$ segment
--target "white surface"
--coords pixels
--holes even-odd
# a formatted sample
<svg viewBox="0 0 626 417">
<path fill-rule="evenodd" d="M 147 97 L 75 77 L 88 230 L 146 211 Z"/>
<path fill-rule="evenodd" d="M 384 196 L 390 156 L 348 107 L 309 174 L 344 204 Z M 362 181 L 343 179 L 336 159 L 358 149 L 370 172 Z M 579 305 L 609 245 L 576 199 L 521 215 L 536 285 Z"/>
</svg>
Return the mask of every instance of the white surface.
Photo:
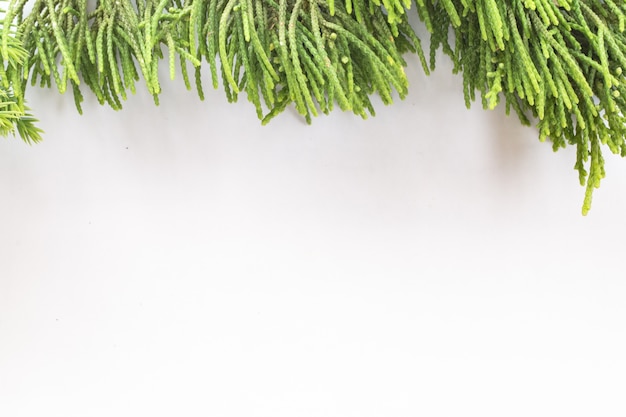
<svg viewBox="0 0 626 417">
<path fill-rule="evenodd" d="M 311 416 L 624 416 L 626 383 L 626 278 L 623 271 L 626 198 L 626 161 L 607 156 L 607 175 L 588 218 L 579 214 L 584 190 L 578 185 L 572 148 L 553 154 L 549 144 L 538 143 L 535 131 L 498 111 L 464 110 L 460 82 L 443 63 L 430 79 L 420 74 L 416 60 L 409 71 L 413 86 L 408 100 L 387 108 L 378 105 L 378 117 L 365 121 L 339 112 L 306 125 L 290 110 L 265 128 L 260 126 L 249 103 L 227 105 L 220 91 L 210 91 L 204 104 L 179 84 L 164 83 L 167 90 L 158 109 L 145 94 L 130 99 L 121 113 L 87 103 L 84 117 L 76 115 L 71 97 L 30 89 L 31 103 L 46 130 L 45 142 L 29 148 L 17 140 L 1 141 L 0 165 L 0 417 Z"/>
</svg>

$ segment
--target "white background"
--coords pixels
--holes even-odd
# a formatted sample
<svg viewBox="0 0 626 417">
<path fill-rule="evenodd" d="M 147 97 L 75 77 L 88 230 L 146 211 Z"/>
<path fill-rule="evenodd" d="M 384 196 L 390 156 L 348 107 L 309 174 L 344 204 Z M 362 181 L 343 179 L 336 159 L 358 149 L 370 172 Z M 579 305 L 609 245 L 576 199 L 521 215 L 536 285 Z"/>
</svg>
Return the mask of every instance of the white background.
<svg viewBox="0 0 626 417">
<path fill-rule="evenodd" d="M 209 91 L 203 103 L 178 82 L 167 84 L 158 109 L 144 93 L 129 99 L 123 112 L 115 112 L 89 99 L 82 117 L 74 111 L 72 97 L 31 88 L 30 101 L 46 132 L 44 143 L 30 147 L 13 138 L 0 141 L 0 417 L 244 416 L 248 417 L 555 416 L 626 416 L 626 275 L 624 271 L 626 161 L 607 155 L 607 174 L 588 218 L 579 215 L 584 191 L 573 168 L 574 148 L 553 153 L 550 144 L 538 142 L 536 130 L 520 126 L 516 117 L 464 107 L 460 78 L 452 76 L 445 59 L 433 76 L 426 78 L 413 58 L 408 72 L 412 83 L 409 98 L 390 107 L 377 106 L 378 116 L 365 121 L 341 112 L 317 119 L 307 127 L 292 109 L 264 128 L 248 103 L 227 104 L 221 91 Z"/>
</svg>

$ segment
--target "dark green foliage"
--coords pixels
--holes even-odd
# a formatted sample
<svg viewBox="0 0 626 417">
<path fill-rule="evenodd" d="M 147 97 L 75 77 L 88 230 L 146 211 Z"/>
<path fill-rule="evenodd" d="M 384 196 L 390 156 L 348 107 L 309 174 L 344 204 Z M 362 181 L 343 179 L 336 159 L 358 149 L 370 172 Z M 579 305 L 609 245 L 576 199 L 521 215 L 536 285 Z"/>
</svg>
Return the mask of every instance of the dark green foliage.
<svg viewBox="0 0 626 417">
<path fill-rule="evenodd" d="M 437 20 L 438 24 L 431 24 L 433 47 L 444 45 L 444 49 L 454 61 L 455 69 L 463 74 L 465 99 L 468 106 L 475 98 L 475 90 L 480 91 L 483 107 L 493 109 L 503 96 L 508 113 L 511 107 L 525 125 L 536 119 L 541 141 L 551 139 L 554 151 L 569 144 L 577 147 L 577 158 L 574 167 L 578 170 L 581 184 L 586 186 L 583 214 L 587 213 L 591 205 L 592 193 L 605 175 L 602 151 L 607 148 L 614 154 L 626 155 L 626 145 L 624 138 L 626 131 L 626 79 L 622 71 L 626 66 L 626 34 L 624 30 L 626 3 L 620 2 L 593 0 L 447 0 L 426 6 L 425 21 Z M 450 30 L 454 35 L 454 41 L 449 41 Z"/>
</svg>

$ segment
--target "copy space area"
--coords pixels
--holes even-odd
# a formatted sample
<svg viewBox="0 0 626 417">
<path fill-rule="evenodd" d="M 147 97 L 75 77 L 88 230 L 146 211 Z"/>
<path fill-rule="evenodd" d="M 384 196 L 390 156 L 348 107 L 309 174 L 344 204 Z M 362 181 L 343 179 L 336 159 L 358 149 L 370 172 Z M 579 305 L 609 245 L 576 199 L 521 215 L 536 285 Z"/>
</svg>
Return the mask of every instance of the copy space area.
<svg viewBox="0 0 626 417">
<path fill-rule="evenodd" d="M 314 120 L 310 127 L 291 109 L 263 127 L 243 95 L 237 104 L 227 104 L 222 91 L 206 91 L 206 102 L 184 90 L 181 80 L 165 82 L 159 108 L 143 90 L 128 100 L 120 113 L 100 106 L 86 93 L 85 116 L 76 114 L 71 95 L 30 88 L 30 103 L 46 132 L 43 143 L 31 147 L 11 138 L 0 142 L 0 415 L 8 417 L 244 417 L 626 416 L 626 275 L 624 271 L 624 237 L 626 233 L 626 161 L 607 153 L 607 175 L 586 218 L 579 213 L 585 189 L 578 184 L 573 147 L 553 153 L 549 143 L 539 143 L 536 132 L 502 110 L 464 109 L 461 81 L 442 58 L 437 72 L 426 78 L 413 57 L 408 70 L 412 85 L 408 98 L 389 107 L 377 104 L 377 116 L 364 121 L 340 111 Z"/>
</svg>

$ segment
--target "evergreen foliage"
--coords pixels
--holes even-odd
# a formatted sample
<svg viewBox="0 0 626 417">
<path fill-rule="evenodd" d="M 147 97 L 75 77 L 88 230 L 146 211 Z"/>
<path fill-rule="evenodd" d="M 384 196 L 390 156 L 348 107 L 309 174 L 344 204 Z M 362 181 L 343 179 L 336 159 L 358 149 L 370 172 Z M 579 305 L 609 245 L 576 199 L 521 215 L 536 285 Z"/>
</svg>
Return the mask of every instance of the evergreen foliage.
<svg viewBox="0 0 626 417">
<path fill-rule="evenodd" d="M 320 112 L 327 113 L 336 105 L 364 117 L 374 112 L 369 97 L 376 92 L 386 104 L 391 102 L 394 89 L 402 97 L 406 96 L 408 85 L 403 54 L 408 51 L 422 53 L 419 41 L 408 23 L 403 4 L 388 3 L 399 11 L 389 15 L 369 0 L 333 4 L 320 0 L 106 0 L 98 1 L 94 10 L 88 10 L 87 0 L 11 0 L 4 18 L 2 37 L 4 50 L 10 37 L 6 30 L 14 23 L 17 27 L 17 36 L 29 55 L 21 70 L 22 88 L 26 89 L 26 82 L 45 87 L 55 86 L 63 94 L 69 87 L 73 92 L 77 108 L 81 112 L 82 86 L 89 88 L 101 103 L 120 110 L 130 91 L 134 94 L 138 80 L 142 79 L 157 103 L 161 88 L 158 73 L 159 61 L 166 60 L 172 79 L 180 72 L 188 89 L 194 84 L 199 96 L 204 97 L 201 75 L 201 65 L 209 65 L 213 87 L 217 88 L 220 79 L 229 101 L 236 101 L 241 91 L 255 107 L 264 124 L 291 103 L 308 120 Z M 33 8 L 25 13 L 27 4 Z"/>
<path fill-rule="evenodd" d="M 465 101 L 468 107 L 479 95 L 483 108 L 492 109 L 503 99 L 508 113 L 512 108 L 524 125 L 536 122 L 540 140 L 551 139 L 554 150 L 573 144 L 577 150 L 576 166 L 581 184 L 586 186 L 583 214 L 590 209 L 592 193 L 604 176 L 603 150 L 626 156 L 625 134 L 626 84 L 624 72 L 626 68 L 626 2 L 613 0 L 415 0 L 414 7 L 430 33 L 430 63 L 423 54 L 420 41 L 408 22 L 407 12 L 412 0 L 98 0 L 11 0 L 2 2 L 5 16 L 0 21 L 0 48 L 3 59 L 0 77 L 0 134 L 16 131 L 27 141 L 38 141 L 40 132 L 23 101 L 27 85 L 57 88 L 62 93 L 71 88 L 79 113 L 85 88 L 91 90 L 101 103 L 119 109 L 141 80 L 158 104 L 161 88 L 158 74 L 159 62 L 166 61 L 171 78 L 178 76 L 203 99 L 202 66 L 207 66 L 214 89 L 221 84 L 229 101 L 236 101 L 243 91 L 264 124 L 292 104 L 310 123 L 312 117 L 337 107 L 364 117 L 374 112 L 370 98 L 374 94 L 390 104 L 395 93 L 402 99 L 407 93 L 405 53 L 415 53 L 426 73 L 434 69 L 436 52 L 441 49 L 453 60 L 455 72 L 462 72 Z"/>
<path fill-rule="evenodd" d="M 38 121 L 28 112 L 29 108 L 25 105 L 20 75 L 23 64 L 28 58 L 28 53 L 14 36 L 9 25 L 3 33 L 2 42 L 3 43 L 2 52 L 3 63 L 0 67 L 0 136 L 6 136 L 9 134 L 15 134 L 16 129 L 19 136 L 27 143 L 37 142 L 41 140 L 41 130 L 34 124 Z"/>
<path fill-rule="evenodd" d="M 436 4 L 429 4 L 422 15 L 432 32 L 432 49 L 440 46 L 453 60 L 456 72 L 462 72 L 465 98 L 467 107 L 475 98 L 475 92 L 479 90 L 483 108 L 493 109 L 504 98 L 507 114 L 512 107 L 524 125 L 536 119 L 540 140 L 551 139 L 555 151 L 567 145 L 577 146 L 577 158 L 575 164 L 581 184 L 586 186 L 583 215 L 589 211 L 593 192 L 605 175 L 603 149 L 609 149 L 612 153 L 626 156 L 626 80 L 623 71 L 626 67 L 626 34 L 624 30 L 626 18 L 626 3 L 607 0 L 446 0 Z M 430 16 L 438 16 L 435 22 Z"/>
</svg>

